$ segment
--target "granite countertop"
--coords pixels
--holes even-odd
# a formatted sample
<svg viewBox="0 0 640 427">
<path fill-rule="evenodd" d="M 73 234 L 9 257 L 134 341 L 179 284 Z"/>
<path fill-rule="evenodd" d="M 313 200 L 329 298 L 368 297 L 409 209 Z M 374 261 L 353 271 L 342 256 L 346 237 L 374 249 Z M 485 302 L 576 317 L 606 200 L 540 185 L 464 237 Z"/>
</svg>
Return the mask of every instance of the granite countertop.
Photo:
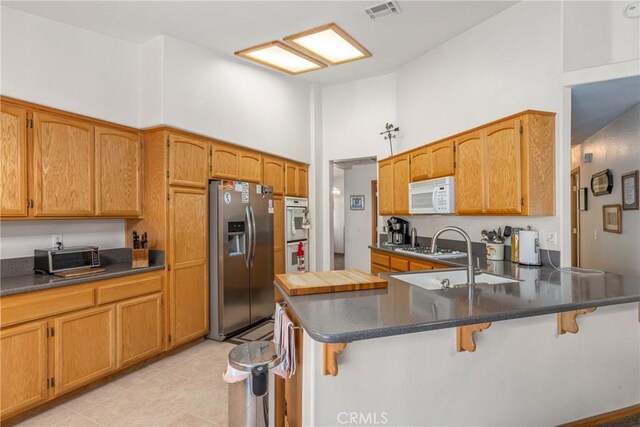
<svg viewBox="0 0 640 427">
<path fill-rule="evenodd" d="M 63 278 L 52 275 L 33 274 L 2 278 L 0 285 L 0 297 L 60 287 L 85 283 L 130 275 L 137 274 L 164 269 L 164 261 L 153 264 L 150 262 L 149 267 L 139 268 L 133 269 L 130 262 L 105 265 L 100 266 L 107 271 L 93 275 L 69 278 Z"/>
<path fill-rule="evenodd" d="M 491 322 L 593 307 L 620 304 L 640 301 L 640 278 L 609 273 L 597 275 L 582 275 L 560 271 L 550 267 L 525 267 L 506 261 L 493 261 L 479 258 L 481 271 L 519 280 L 519 282 L 493 285 L 477 284 L 470 299 L 468 287 L 444 290 L 426 290 L 392 277 L 401 274 L 420 274 L 420 272 L 382 274 L 389 282 L 387 289 L 332 293 L 290 297 L 275 283 L 277 289 L 297 316 L 306 332 L 316 341 L 329 343 L 348 342 L 454 327 L 485 322 Z M 436 261 L 457 268 L 466 264 L 466 258 Z"/>
</svg>

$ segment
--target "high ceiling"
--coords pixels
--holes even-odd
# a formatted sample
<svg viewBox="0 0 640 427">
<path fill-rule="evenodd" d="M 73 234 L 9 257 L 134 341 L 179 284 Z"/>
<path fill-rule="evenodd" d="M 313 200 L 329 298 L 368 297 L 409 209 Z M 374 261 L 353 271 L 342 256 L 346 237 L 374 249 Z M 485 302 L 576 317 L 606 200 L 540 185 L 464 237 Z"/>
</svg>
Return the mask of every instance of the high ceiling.
<svg viewBox="0 0 640 427">
<path fill-rule="evenodd" d="M 619 116 L 640 102 L 640 76 L 632 77 L 576 86 L 572 88 L 572 144 L 575 145 L 583 142 L 598 131 L 613 121 Z"/>
<path fill-rule="evenodd" d="M 113 1 L 3 1 L 2 5 L 141 45 L 157 35 L 167 35 L 232 56 L 235 51 L 266 42 L 281 39 L 285 36 L 334 21 L 374 54 L 370 58 L 300 75 L 293 78 L 319 83 L 335 83 L 364 78 L 393 71 L 428 51 L 513 5 L 516 1 L 399 1 L 400 14 L 386 16 L 372 22 L 361 9 L 382 1 L 298 1 Z"/>
</svg>

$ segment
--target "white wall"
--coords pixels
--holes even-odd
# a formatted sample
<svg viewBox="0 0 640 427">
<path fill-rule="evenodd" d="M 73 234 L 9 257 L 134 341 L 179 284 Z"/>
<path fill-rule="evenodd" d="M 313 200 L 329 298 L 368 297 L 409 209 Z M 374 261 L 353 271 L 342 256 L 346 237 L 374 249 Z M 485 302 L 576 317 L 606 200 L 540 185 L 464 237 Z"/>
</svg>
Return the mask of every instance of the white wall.
<svg viewBox="0 0 640 427">
<path fill-rule="evenodd" d="M 342 169 L 337 167 L 333 167 L 333 183 L 332 187 L 333 207 L 333 215 L 334 253 L 345 254 L 345 171 Z M 334 188 L 338 190 L 339 194 L 333 193 Z"/>
<path fill-rule="evenodd" d="M 1 221 L 0 226 L 0 259 L 34 256 L 34 249 L 48 248 L 52 247 L 52 235 L 63 235 L 64 246 L 76 246 L 95 245 L 102 249 L 121 248 L 125 246 L 125 221 L 121 219 L 95 219 L 90 220 L 48 220 L 26 221 Z"/>
<path fill-rule="evenodd" d="M 1 91 L 3 95 L 134 127 L 138 125 L 138 99 L 139 95 L 138 46 L 119 40 L 8 8 L 1 7 L 1 30 Z"/>
<path fill-rule="evenodd" d="M 310 84 L 276 72 L 268 71 L 198 46 L 169 37 L 164 37 L 163 61 L 162 112 L 163 123 L 226 141 L 308 163 L 311 161 L 310 144 L 310 123 L 311 119 Z"/>
<path fill-rule="evenodd" d="M 354 165 L 351 169 L 345 170 L 344 176 L 345 200 L 344 206 L 345 228 L 345 269 L 358 269 L 365 271 L 370 271 L 370 251 L 368 247 L 372 241 L 371 231 L 372 223 L 372 206 L 371 181 L 377 179 L 377 164 L 367 164 L 365 165 Z M 350 210 L 350 199 L 351 195 L 364 195 L 364 210 Z"/>
<path fill-rule="evenodd" d="M 330 200 L 332 184 L 329 171 L 330 161 L 370 157 L 384 158 L 389 156 L 389 145 L 380 134 L 387 122 L 396 123 L 396 74 L 385 75 L 332 86 L 324 87 L 322 91 L 322 150 L 314 157 L 315 167 L 323 172 L 320 192 L 316 200 Z M 323 240 L 322 249 L 325 255 L 319 258 L 318 269 L 330 269 L 331 243 L 334 235 L 325 232 L 321 236 Z M 329 229 L 331 210 L 328 205 L 321 206 L 318 201 L 318 219 Z"/>
<path fill-rule="evenodd" d="M 627 6 L 633 3 L 629 1 L 564 1 L 563 9 L 564 71 L 573 71 L 588 68 L 638 59 L 640 55 L 640 19 L 627 17 L 624 12 Z"/>
<path fill-rule="evenodd" d="M 580 167 L 580 186 L 590 188 L 590 180 L 592 175 L 605 169 L 611 169 L 614 184 L 611 194 L 595 197 L 588 189 L 588 211 L 580 211 L 580 266 L 636 276 L 640 276 L 640 265 L 638 258 L 640 251 L 640 210 L 622 210 L 622 234 L 604 232 L 602 226 L 602 206 L 608 204 L 621 204 L 622 197 L 621 174 L 640 169 L 640 104 L 625 113 L 572 150 L 573 166 Z M 582 162 L 584 153 L 593 153 L 593 163 Z"/>
</svg>

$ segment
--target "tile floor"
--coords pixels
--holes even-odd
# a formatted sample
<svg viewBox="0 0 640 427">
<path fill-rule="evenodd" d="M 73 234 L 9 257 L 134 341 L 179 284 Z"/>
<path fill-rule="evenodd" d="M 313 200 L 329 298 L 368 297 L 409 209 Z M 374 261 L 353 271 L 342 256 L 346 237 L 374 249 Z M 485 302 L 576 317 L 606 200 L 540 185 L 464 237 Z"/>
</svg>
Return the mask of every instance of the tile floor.
<svg viewBox="0 0 640 427">
<path fill-rule="evenodd" d="M 206 340 L 201 343 L 116 379 L 98 388 L 89 391 L 22 422 L 18 426 L 80 426 L 85 427 L 96 426 L 179 426 L 190 427 L 227 425 L 227 384 L 222 380 L 221 376 L 227 362 L 228 353 L 235 345 Z"/>
</svg>

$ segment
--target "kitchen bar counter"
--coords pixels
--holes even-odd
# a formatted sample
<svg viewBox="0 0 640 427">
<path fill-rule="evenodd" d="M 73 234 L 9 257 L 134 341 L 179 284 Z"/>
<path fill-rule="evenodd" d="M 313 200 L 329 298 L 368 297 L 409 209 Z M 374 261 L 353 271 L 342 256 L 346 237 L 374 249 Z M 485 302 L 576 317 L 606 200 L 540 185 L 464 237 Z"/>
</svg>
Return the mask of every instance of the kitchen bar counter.
<svg viewBox="0 0 640 427">
<path fill-rule="evenodd" d="M 492 261 L 480 258 L 480 271 L 520 280 L 516 283 L 489 285 L 478 284 L 474 289 L 472 301 L 470 305 L 468 288 L 456 288 L 445 290 L 426 290 L 392 277 L 401 274 L 420 274 L 416 273 L 393 273 L 380 275 L 389 280 L 388 289 L 336 293 L 292 297 L 276 286 L 311 338 L 317 341 L 327 343 L 349 342 L 487 322 L 492 322 L 594 307 L 621 304 L 640 301 L 640 278 L 609 273 L 598 275 L 582 275 L 564 272 L 548 267 L 525 267 L 506 261 Z M 451 264 L 453 269 L 465 264 L 466 257 L 454 260 L 437 260 L 437 262 Z"/>
<path fill-rule="evenodd" d="M 101 267 L 106 271 L 97 274 L 68 278 L 63 278 L 52 275 L 33 274 L 2 278 L 0 285 L 0 297 L 36 291 L 65 286 L 91 282 L 124 276 L 137 274 L 164 269 L 164 262 L 159 262 L 153 265 L 150 260 L 150 267 L 139 268 L 133 269 L 130 262 L 105 265 Z"/>
</svg>

